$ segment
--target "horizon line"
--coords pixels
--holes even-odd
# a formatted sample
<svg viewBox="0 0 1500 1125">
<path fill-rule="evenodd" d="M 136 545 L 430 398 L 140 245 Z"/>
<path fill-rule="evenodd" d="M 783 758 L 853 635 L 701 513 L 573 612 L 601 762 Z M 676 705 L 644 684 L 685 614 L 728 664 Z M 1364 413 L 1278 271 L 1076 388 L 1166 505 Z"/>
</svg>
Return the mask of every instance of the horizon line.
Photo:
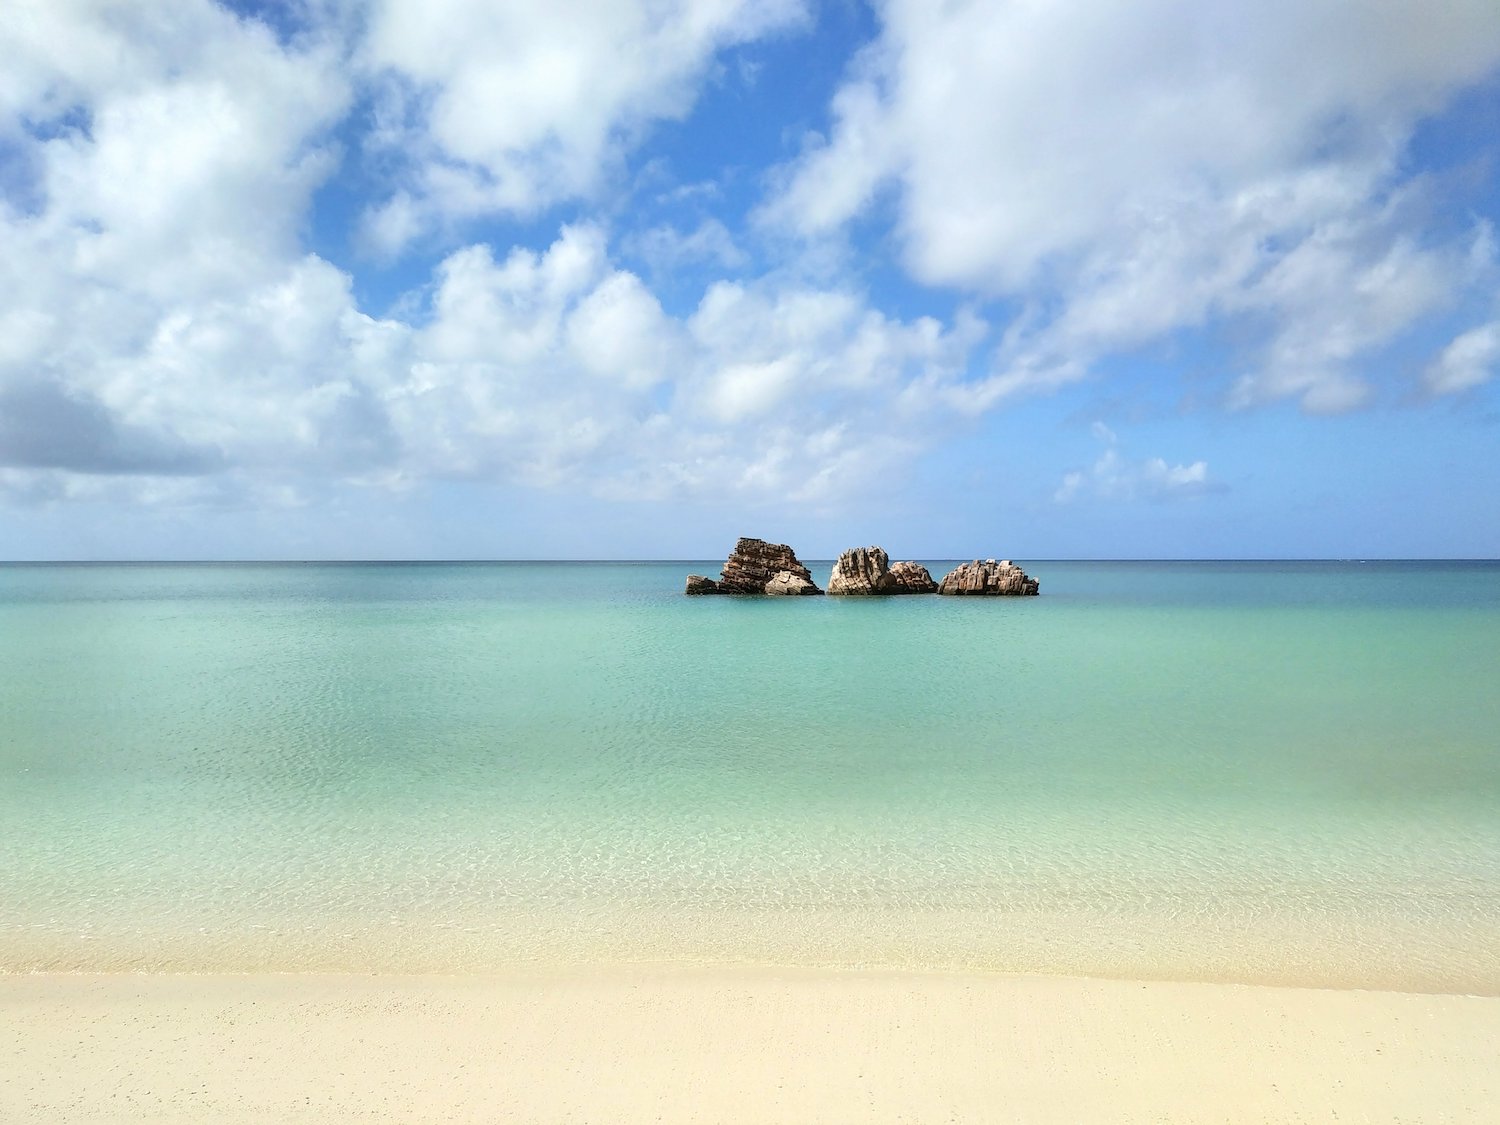
<svg viewBox="0 0 1500 1125">
<path fill-rule="evenodd" d="M 475 557 L 422 558 L 402 557 L 334 558 L 127 558 L 74 559 L 64 558 L 0 559 L 0 566 L 210 566 L 377 565 L 492 565 L 595 564 L 685 565 L 716 561 L 717 556 L 670 558 L 644 557 Z M 1486 556 L 1123 556 L 1036 557 L 1012 555 L 1029 563 L 1286 563 L 1290 562 L 1375 563 L 1500 562 L 1500 557 Z M 961 562 L 1000 556 L 994 555 L 911 555 L 915 561 Z M 804 562 L 835 562 L 838 556 L 809 556 Z"/>
</svg>

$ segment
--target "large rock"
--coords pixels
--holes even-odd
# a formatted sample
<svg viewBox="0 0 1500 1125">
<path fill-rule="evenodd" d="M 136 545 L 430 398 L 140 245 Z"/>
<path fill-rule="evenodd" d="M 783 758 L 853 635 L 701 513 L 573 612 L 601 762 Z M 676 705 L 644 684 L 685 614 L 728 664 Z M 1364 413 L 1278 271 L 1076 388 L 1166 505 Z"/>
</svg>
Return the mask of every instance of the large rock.
<svg viewBox="0 0 1500 1125">
<path fill-rule="evenodd" d="M 768 595 L 816 595 L 822 592 L 808 579 L 787 570 L 783 570 L 776 573 L 765 585 L 764 593 Z"/>
<path fill-rule="evenodd" d="M 783 572 L 804 581 L 808 588 L 803 593 L 818 594 L 823 593 L 816 586 L 808 569 L 799 561 L 791 548 L 783 544 L 772 544 L 756 538 L 740 538 L 722 570 L 716 592 L 730 594 L 766 594 L 768 583 Z"/>
<path fill-rule="evenodd" d="M 935 592 L 938 587 L 926 568 L 914 562 L 889 563 L 887 554 L 881 547 L 852 548 L 842 553 L 833 568 L 828 589 L 829 595 L 887 595 Z"/>
<path fill-rule="evenodd" d="M 837 560 L 832 571 L 827 592 L 831 595 L 869 595 L 893 592 L 895 581 L 891 574 L 887 552 L 877 546 L 854 548 L 844 551 Z"/>
<path fill-rule="evenodd" d="M 938 584 L 932 577 L 927 568 L 913 561 L 901 561 L 891 565 L 890 574 L 894 584 L 888 592 L 894 594 L 930 594 L 938 591 Z"/>
<path fill-rule="evenodd" d="M 948 573 L 941 582 L 937 592 L 944 595 L 1024 596 L 1039 594 L 1039 582 L 1025 574 L 1023 570 L 1008 560 L 998 561 L 991 559 L 982 562 L 978 560 L 963 564 Z"/>
</svg>

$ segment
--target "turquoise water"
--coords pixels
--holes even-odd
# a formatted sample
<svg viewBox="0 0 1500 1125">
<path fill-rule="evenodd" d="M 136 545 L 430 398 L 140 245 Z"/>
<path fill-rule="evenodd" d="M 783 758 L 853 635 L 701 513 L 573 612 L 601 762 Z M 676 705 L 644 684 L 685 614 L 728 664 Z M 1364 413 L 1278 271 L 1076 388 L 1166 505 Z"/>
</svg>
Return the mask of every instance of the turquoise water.
<svg viewBox="0 0 1500 1125">
<path fill-rule="evenodd" d="M 1500 563 L 1023 563 L 1043 584 L 1039 599 L 686 599 L 682 579 L 702 564 L 0 565 L 0 969 L 479 971 L 532 962 L 670 961 L 928 967 L 1500 992 Z"/>
</svg>

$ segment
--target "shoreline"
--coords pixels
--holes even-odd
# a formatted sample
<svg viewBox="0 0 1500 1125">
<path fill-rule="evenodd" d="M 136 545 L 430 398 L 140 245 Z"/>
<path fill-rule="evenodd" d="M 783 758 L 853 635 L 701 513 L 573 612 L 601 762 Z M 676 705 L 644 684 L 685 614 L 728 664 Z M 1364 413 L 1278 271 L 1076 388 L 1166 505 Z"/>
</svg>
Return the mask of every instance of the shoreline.
<svg viewBox="0 0 1500 1125">
<path fill-rule="evenodd" d="M 0 1032 L 10 1064 L 0 1075 L 0 1119 L 8 1121 L 260 1121 L 563 1120 L 656 1121 L 905 1120 L 1146 1121 L 1334 1119 L 1480 1121 L 1500 1100 L 1500 997 L 1030 975 L 669 965 L 537 966 L 484 975 L 33 973 L 0 975 Z"/>
<path fill-rule="evenodd" d="M 488 929 L 456 920 L 424 924 L 409 916 L 362 917 L 345 923 L 239 929 L 223 925 L 187 933 L 180 928 L 75 931 L 60 923 L 27 930 L 0 928 L 0 977 L 19 974 L 326 975 L 413 977 L 454 974 L 474 978 L 605 967 L 621 971 L 793 972 L 1042 977 L 1500 997 L 1500 921 L 1464 926 L 1389 910 L 1350 917 L 1331 910 L 1293 925 L 1285 913 L 1256 917 L 1244 910 L 1209 920 L 1145 914 L 1097 914 L 1077 909 L 1049 911 L 893 910 L 880 913 L 837 910 L 592 910 L 497 913 Z"/>
<path fill-rule="evenodd" d="M 824 963 L 774 960 L 612 959 L 594 961 L 541 958 L 450 969 L 371 967 L 89 967 L 19 967 L 0 965 L 0 996 L 7 983 L 25 980 L 231 980 L 520 982 L 617 978 L 708 977 L 855 979 L 962 979 L 978 981 L 1059 981 L 1150 986 L 1250 989 L 1296 993 L 1360 994 L 1490 1000 L 1500 1003 L 1500 986 L 1464 986 L 1414 981 L 1368 983 L 1350 980 L 1274 975 L 1269 977 L 1176 975 L 1171 972 L 1119 972 L 1029 967 L 1012 969 L 973 964 Z"/>
</svg>

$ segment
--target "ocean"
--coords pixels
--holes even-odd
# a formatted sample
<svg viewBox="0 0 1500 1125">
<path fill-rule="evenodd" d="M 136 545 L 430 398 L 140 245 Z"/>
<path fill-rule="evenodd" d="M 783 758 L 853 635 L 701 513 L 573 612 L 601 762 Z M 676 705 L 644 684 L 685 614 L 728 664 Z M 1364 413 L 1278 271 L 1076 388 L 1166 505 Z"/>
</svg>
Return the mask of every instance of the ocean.
<svg viewBox="0 0 1500 1125">
<path fill-rule="evenodd" d="M 1052 562 L 1019 560 L 1041 583 L 1040 598 L 685 598 L 686 573 L 717 573 L 719 562 L 0 565 L 0 970 L 483 972 L 532 965 L 644 962 L 926 968 L 1500 994 L 1500 562 Z"/>
</svg>

